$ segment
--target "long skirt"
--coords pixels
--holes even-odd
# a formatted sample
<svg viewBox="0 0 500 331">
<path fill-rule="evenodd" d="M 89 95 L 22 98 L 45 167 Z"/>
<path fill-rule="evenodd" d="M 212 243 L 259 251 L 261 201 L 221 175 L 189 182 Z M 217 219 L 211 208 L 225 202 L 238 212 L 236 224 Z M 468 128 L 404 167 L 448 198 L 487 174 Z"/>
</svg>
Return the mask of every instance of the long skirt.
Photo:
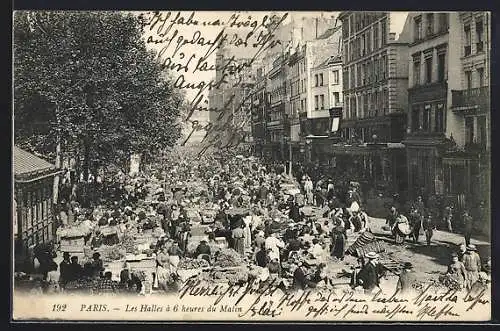
<svg viewBox="0 0 500 331">
<path fill-rule="evenodd" d="M 468 289 L 471 289 L 474 284 L 479 280 L 479 272 L 477 271 L 471 271 L 467 270 L 466 272 L 467 278 L 466 285 Z"/>
<path fill-rule="evenodd" d="M 244 242 L 243 238 L 234 238 L 234 245 L 235 249 L 239 254 L 243 255 L 244 253 L 245 248 L 244 246 Z"/>
<path fill-rule="evenodd" d="M 345 250 L 345 239 L 343 235 L 336 235 L 334 238 L 332 253 L 332 257 L 333 256 L 339 259 L 343 259 L 344 258 Z"/>
<path fill-rule="evenodd" d="M 250 248 L 251 246 L 252 241 L 251 240 L 251 230 L 249 226 L 246 226 L 244 229 L 244 247 L 246 248 Z"/>
<path fill-rule="evenodd" d="M 167 290 L 167 282 L 169 278 L 170 274 L 170 272 L 168 269 L 161 266 L 157 266 L 156 275 L 156 281 L 155 282 L 158 288 L 165 290 Z"/>
</svg>

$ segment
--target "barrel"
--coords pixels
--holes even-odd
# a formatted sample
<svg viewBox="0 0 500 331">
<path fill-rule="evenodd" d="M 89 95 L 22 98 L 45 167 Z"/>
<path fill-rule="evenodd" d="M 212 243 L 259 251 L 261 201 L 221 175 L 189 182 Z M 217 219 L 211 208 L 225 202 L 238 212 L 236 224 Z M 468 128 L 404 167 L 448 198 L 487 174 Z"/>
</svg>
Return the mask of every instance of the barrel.
<svg viewBox="0 0 500 331">
<path fill-rule="evenodd" d="M 372 233 L 368 232 L 363 232 L 353 244 L 348 248 L 346 252 L 351 255 L 355 254 L 356 253 L 356 249 L 362 247 L 375 240 L 375 236 Z"/>
<path fill-rule="evenodd" d="M 359 247 L 357 247 L 355 251 L 357 256 L 360 257 L 366 255 L 366 253 L 372 252 L 379 253 L 384 251 L 384 247 L 382 246 L 381 241 L 376 240 L 366 245 Z"/>
</svg>

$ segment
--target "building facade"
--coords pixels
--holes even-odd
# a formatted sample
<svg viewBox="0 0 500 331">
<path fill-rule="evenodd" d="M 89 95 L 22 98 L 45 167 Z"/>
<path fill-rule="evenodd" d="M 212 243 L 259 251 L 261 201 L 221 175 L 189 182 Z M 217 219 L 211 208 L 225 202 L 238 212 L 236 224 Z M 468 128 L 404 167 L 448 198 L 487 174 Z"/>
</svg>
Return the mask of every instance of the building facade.
<svg viewBox="0 0 500 331">
<path fill-rule="evenodd" d="M 348 143 L 350 156 L 347 164 L 355 164 L 353 171 L 358 177 L 373 181 L 375 185 L 403 192 L 407 187 L 405 154 L 401 142 L 404 136 L 407 110 L 408 64 L 409 23 L 407 19 L 403 26 L 396 24 L 395 16 L 399 13 L 379 12 L 342 12 L 338 18 L 342 21 L 343 51 L 343 77 L 344 109 L 341 127 L 344 140 Z M 345 147 L 338 146 L 338 154 L 345 154 Z M 359 147 L 354 149 L 352 145 Z"/>
<path fill-rule="evenodd" d="M 470 12 L 464 13 L 454 12 L 452 13 L 413 13 L 409 15 L 412 27 L 412 41 L 410 45 L 409 96 L 408 102 L 410 111 L 406 140 L 408 167 L 408 181 L 413 195 L 420 194 L 426 196 L 441 196 L 449 203 L 461 208 L 472 208 L 480 202 L 489 200 L 490 164 L 490 105 L 489 82 L 490 59 L 489 58 L 490 43 L 489 15 L 484 12 Z"/>
</svg>

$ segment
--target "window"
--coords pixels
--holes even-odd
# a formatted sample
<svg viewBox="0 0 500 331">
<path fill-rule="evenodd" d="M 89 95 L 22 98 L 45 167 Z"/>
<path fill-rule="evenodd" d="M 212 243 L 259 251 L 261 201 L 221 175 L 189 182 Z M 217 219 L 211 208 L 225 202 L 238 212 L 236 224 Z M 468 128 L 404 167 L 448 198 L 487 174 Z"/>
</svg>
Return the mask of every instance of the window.
<svg viewBox="0 0 500 331">
<path fill-rule="evenodd" d="M 344 70 L 343 73 L 343 86 L 346 86 L 344 87 L 349 88 L 349 74 L 348 70 Z"/>
<path fill-rule="evenodd" d="M 471 54 L 471 32 L 470 25 L 466 25 L 465 27 L 464 25 L 464 35 L 465 41 L 464 52 L 464 56 L 467 56 Z"/>
<path fill-rule="evenodd" d="M 483 52 L 483 24 L 482 20 L 477 20 L 476 23 L 476 52 Z"/>
<path fill-rule="evenodd" d="M 430 131 L 431 112 L 431 105 L 425 105 L 423 114 L 422 129 L 425 131 Z"/>
<path fill-rule="evenodd" d="M 356 69 L 357 73 L 357 77 L 356 86 L 361 86 L 362 81 L 361 78 L 361 66 L 362 65 L 358 64 Z"/>
<path fill-rule="evenodd" d="M 478 68 L 477 71 L 478 75 L 479 87 L 481 87 L 485 86 L 484 77 L 484 68 Z"/>
<path fill-rule="evenodd" d="M 437 104 L 437 107 L 435 113 L 435 132 L 441 133 L 444 132 L 444 105 L 442 104 Z"/>
<path fill-rule="evenodd" d="M 379 48 L 379 33 L 378 24 L 377 22 L 374 26 L 373 31 L 373 49 L 376 50 Z"/>
<path fill-rule="evenodd" d="M 413 106 L 411 117 L 411 128 L 412 132 L 415 132 L 419 130 L 420 129 L 419 116 L 419 106 L 415 106 L 414 108 Z"/>
<path fill-rule="evenodd" d="M 333 99 L 334 105 L 335 107 L 339 105 L 340 103 L 340 93 L 338 92 L 333 92 Z"/>
<path fill-rule="evenodd" d="M 466 117 L 465 120 L 465 143 L 468 144 L 472 144 L 474 141 L 474 118 L 472 117 Z"/>
<path fill-rule="evenodd" d="M 486 117 L 484 116 L 478 116 L 477 119 L 477 134 L 478 132 L 477 142 L 483 149 L 486 148 L 487 142 Z"/>
<path fill-rule="evenodd" d="M 319 84 L 319 82 L 318 75 L 313 76 L 315 77 L 315 86 L 318 86 Z"/>
<path fill-rule="evenodd" d="M 440 14 L 439 15 L 438 21 L 439 27 L 438 26 L 439 32 L 446 32 L 448 29 L 448 14 L 446 13 L 442 13 Z"/>
<path fill-rule="evenodd" d="M 384 54 L 381 59 L 382 65 L 382 79 L 386 79 L 388 77 L 387 72 L 387 58 Z"/>
<path fill-rule="evenodd" d="M 427 83 L 431 83 L 432 81 L 432 57 L 427 57 L 425 60 L 425 82 Z"/>
<path fill-rule="evenodd" d="M 319 108 L 318 96 L 316 96 L 318 95 L 314 96 L 315 108 L 315 110 L 318 110 Z"/>
<path fill-rule="evenodd" d="M 339 85 L 339 71 L 337 70 L 335 71 L 333 71 L 333 84 L 337 85 L 338 83 Z"/>
<path fill-rule="evenodd" d="M 372 31 L 373 30 L 369 29 L 366 35 L 367 39 L 367 51 L 368 53 L 372 51 L 371 38 L 372 40 Z"/>
<path fill-rule="evenodd" d="M 420 72 L 421 69 L 420 56 L 418 58 L 414 58 L 413 67 L 414 86 L 416 86 L 420 85 L 421 81 L 421 77 Z"/>
<path fill-rule="evenodd" d="M 383 20 L 381 23 L 381 36 L 382 46 L 385 46 L 387 43 L 387 33 L 386 24 L 386 20 Z"/>
<path fill-rule="evenodd" d="M 446 54 L 439 54 L 438 57 L 438 81 L 440 82 L 444 82 L 445 78 L 445 64 Z"/>
<path fill-rule="evenodd" d="M 320 95 L 320 99 L 321 109 L 324 109 L 324 100 L 325 102 L 324 98 L 324 95 Z"/>
<path fill-rule="evenodd" d="M 467 89 L 471 89 L 472 87 L 472 72 L 470 71 L 466 71 L 465 74 L 465 79 L 466 87 Z"/>
<path fill-rule="evenodd" d="M 426 36 L 432 36 L 434 33 L 434 14 L 432 13 L 428 13 L 426 17 Z"/>
<path fill-rule="evenodd" d="M 324 85 L 323 74 L 322 72 L 320 75 L 319 73 L 319 85 L 322 86 Z"/>
<path fill-rule="evenodd" d="M 422 19 L 420 16 L 414 18 L 414 41 L 417 41 L 422 39 Z"/>
</svg>

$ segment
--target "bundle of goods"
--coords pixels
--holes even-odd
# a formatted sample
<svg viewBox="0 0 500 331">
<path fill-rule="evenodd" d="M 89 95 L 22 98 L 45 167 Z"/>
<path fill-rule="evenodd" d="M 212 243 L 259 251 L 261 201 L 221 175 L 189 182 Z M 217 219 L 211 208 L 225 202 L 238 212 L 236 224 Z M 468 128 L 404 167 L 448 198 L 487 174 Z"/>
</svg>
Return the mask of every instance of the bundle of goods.
<svg viewBox="0 0 500 331">
<path fill-rule="evenodd" d="M 356 247 L 355 250 L 355 256 L 361 257 L 362 256 L 369 252 L 374 252 L 378 253 L 386 251 L 385 250 L 385 246 L 383 242 L 378 240 L 376 240 L 360 247 Z"/>
<path fill-rule="evenodd" d="M 346 253 L 352 255 L 358 254 L 357 253 L 357 249 L 359 249 L 375 241 L 375 237 L 372 233 L 368 232 L 363 232 L 351 246 L 347 249 Z"/>
<path fill-rule="evenodd" d="M 210 283 L 225 283 L 234 284 L 248 281 L 250 276 L 248 268 L 244 267 L 233 267 L 235 268 L 221 269 L 216 269 L 209 272 L 205 272 L 199 275 L 199 279 L 207 281 Z"/>
<path fill-rule="evenodd" d="M 64 288 L 66 292 L 76 292 L 80 293 L 91 292 L 94 287 L 95 283 L 95 281 L 94 280 L 86 279 L 78 279 L 80 280 L 71 281 L 66 284 Z"/>
<path fill-rule="evenodd" d="M 73 238 L 86 236 L 91 233 L 91 229 L 83 224 L 81 224 L 74 226 L 70 227 L 60 228 L 57 231 L 57 235 L 61 237 L 62 238 Z"/>
<path fill-rule="evenodd" d="M 189 220 L 196 222 L 201 222 L 202 219 L 198 209 L 194 208 L 186 208 L 186 214 Z"/>
<path fill-rule="evenodd" d="M 121 260 L 126 257 L 127 252 L 124 248 L 119 245 L 115 245 L 113 246 L 101 246 L 98 250 L 104 262 L 109 262 L 114 261 Z"/>
<path fill-rule="evenodd" d="M 301 210 L 304 214 L 306 217 L 321 216 L 321 209 L 317 207 L 310 206 L 306 206 L 301 209 Z"/>
<path fill-rule="evenodd" d="M 222 248 L 218 253 L 215 258 L 214 267 L 236 267 L 240 266 L 244 264 L 244 261 L 241 255 L 234 250 L 232 249 L 226 248 Z"/>
<path fill-rule="evenodd" d="M 128 235 L 124 235 L 119 245 L 128 253 L 132 253 L 136 252 L 137 248 L 136 241 L 135 243 L 134 237 Z"/>
<path fill-rule="evenodd" d="M 208 262 L 206 260 L 202 259 L 183 258 L 179 263 L 177 268 L 185 270 L 191 269 L 195 269 L 206 268 L 210 266 Z"/>
<path fill-rule="evenodd" d="M 462 284 L 459 283 L 459 281 L 450 275 L 446 274 L 447 275 L 440 275 L 438 279 L 440 284 L 441 284 L 448 289 L 453 290 L 460 290 Z"/>
</svg>

